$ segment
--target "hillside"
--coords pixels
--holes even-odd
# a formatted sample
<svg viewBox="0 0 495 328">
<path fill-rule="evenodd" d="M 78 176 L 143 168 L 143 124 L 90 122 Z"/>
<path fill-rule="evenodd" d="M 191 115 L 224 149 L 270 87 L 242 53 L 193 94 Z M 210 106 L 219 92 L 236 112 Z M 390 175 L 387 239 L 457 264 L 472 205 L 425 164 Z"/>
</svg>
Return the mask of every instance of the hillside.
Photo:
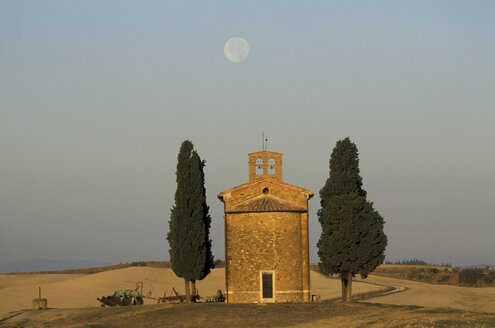
<svg viewBox="0 0 495 328">
<path fill-rule="evenodd" d="M 0 263 L 0 273 L 17 272 L 50 271 L 54 271 L 72 269 L 80 269 L 92 267 L 96 267 L 107 266 L 111 263 L 100 261 L 78 260 L 65 260 L 43 259 L 38 259 L 33 259 L 21 261 L 12 261 L 8 262 Z"/>
<path fill-rule="evenodd" d="M 489 300 L 495 299 L 495 287 L 478 288 L 436 285 L 375 275 L 371 275 L 365 280 L 370 283 L 358 282 L 353 283 L 353 295 L 365 293 L 369 294 L 388 289 L 385 285 L 406 287 L 404 292 L 375 297 L 371 301 L 378 304 L 354 304 L 346 306 L 328 301 L 338 299 L 341 293 L 340 280 L 327 278 L 316 272 L 311 271 L 311 287 L 313 294 L 321 295 L 323 303 L 281 304 L 262 306 L 250 304 L 197 304 L 180 306 L 158 305 L 152 299 L 145 299 L 145 306 L 133 306 L 125 308 L 101 308 L 96 298 L 112 294 L 114 290 L 135 288 L 137 281 L 143 281 L 145 294 L 150 289 L 154 297 L 162 296 L 165 291 L 168 295 L 173 287 L 183 293 L 183 280 L 176 277 L 171 269 L 146 266 L 133 266 L 122 269 L 109 270 L 91 274 L 36 274 L 32 273 L 18 274 L 0 274 L 0 327 L 37 327 L 41 326 L 60 327 L 121 326 L 124 319 L 127 325 L 142 327 L 159 325 L 191 327 L 228 326 L 256 326 L 270 318 L 270 327 L 283 326 L 290 322 L 299 327 L 363 327 L 403 326 L 444 327 L 489 327 L 495 325 L 495 303 Z M 225 289 L 225 269 L 214 269 L 206 279 L 198 282 L 199 293 L 203 296 L 214 295 L 217 289 Z M 31 311 L 32 299 L 37 296 L 38 285 L 42 287 L 42 296 L 48 299 L 49 311 Z M 484 314 L 465 311 L 484 311 L 492 314 Z"/>
<path fill-rule="evenodd" d="M 372 274 L 379 276 L 387 277 L 406 280 L 418 281 L 433 284 L 469 287 L 495 287 L 495 272 L 487 270 L 475 269 L 478 267 L 471 267 L 464 269 L 438 266 L 383 264 L 376 269 Z M 23 272 L 12 272 L 8 274 L 91 274 L 134 267 L 168 268 L 172 267 L 169 261 L 140 261 L 121 264 L 72 269 Z M 309 265 L 312 271 L 319 272 L 318 264 L 314 263 Z M 225 261 L 219 261 L 214 265 L 218 268 L 225 268 Z"/>
<path fill-rule="evenodd" d="M 470 287 L 495 287 L 495 272 L 491 272 L 477 269 L 465 269 L 435 266 L 394 265 L 381 265 L 372 273 L 375 275 L 400 279 L 418 281 L 433 284 L 457 286 Z"/>
<path fill-rule="evenodd" d="M 0 274 L 0 317 L 5 316 L 7 312 L 32 308 L 32 298 L 37 297 L 39 285 L 42 289 L 42 297 L 48 298 L 48 307 L 55 308 L 97 307 L 101 305 L 95 298 L 113 294 L 114 290 L 135 288 L 137 282 L 142 281 L 144 294 L 151 290 L 153 298 L 162 296 L 166 292 L 168 296 L 175 287 L 179 292 L 184 293 L 184 281 L 176 277 L 171 269 L 142 266 L 134 266 L 121 269 L 105 271 L 92 274 L 37 274 L 33 273 L 19 274 Z M 340 282 L 335 279 L 329 279 L 312 271 L 311 276 L 313 294 L 321 295 L 322 299 L 339 298 L 341 291 Z M 197 282 L 197 287 L 201 296 L 215 295 L 218 289 L 225 291 L 225 269 L 215 269 L 203 280 Z M 354 283 L 354 293 L 366 293 L 384 289 L 384 287 L 365 283 Z M 156 304 L 155 300 L 145 298 L 145 304 Z"/>
<path fill-rule="evenodd" d="M 108 271 L 122 269 L 130 267 L 142 267 L 167 268 L 171 267 L 170 261 L 141 261 L 139 262 L 134 262 L 112 265 L 99 266 L 78 268 L 70 269 L 52 270 L 32 271 L 10 272 L 4 274 L 91 274 Z"/>
</svg>

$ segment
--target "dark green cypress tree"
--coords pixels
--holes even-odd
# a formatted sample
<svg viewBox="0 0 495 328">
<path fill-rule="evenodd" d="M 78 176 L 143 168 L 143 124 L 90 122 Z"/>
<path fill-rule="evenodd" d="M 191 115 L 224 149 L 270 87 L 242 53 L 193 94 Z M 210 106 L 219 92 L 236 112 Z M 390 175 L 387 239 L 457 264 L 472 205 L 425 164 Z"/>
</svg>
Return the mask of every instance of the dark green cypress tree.
<svg viewBox="0 0 495 328">
<path fill-rule="evenodd" d="M 384 261 L 384 251 L 387 244 L 387 238 L 383 231 L 384 220 L 374 208 L 372 203 L 366 200 L 366 192 L 362 187 L 362 179 L 360 175 L 358 154 L 357 147 L 348 138 L 337 142 L 330 159 L 330 176 L 325 185 L 320 191 L 321 208 L 318 212 L 319 221 L 322 227 L 322 233 L 317 245 L 320 261 L 319 268 L 324 275 L 339 274 L 342 282 L 342 295 L 344 301 L 349 301 L 352 293 L 352 277 L 359 273 L 364 278 Z"/>
<path fill-rule="evenodd" d="M 201 241 L 200 249 L 201 249 L 200 255 L 201 261 L 198 265 L 198 268 L 195 273 L 195 278 L 191 280 L 192 284 L 192 294 L 197 297 L 196 283 L 195 285 L 196 280 L 202 280 L 210 273 L 212 268 L 214 268 L 214 258 L 211 249 L 212 243 L 209 237 L 209 232 L 211 225 L 211 218 L 209 214 L 209 207 L 206 201 L 206 192 L 205 183 L 204 168 L 206 163 L 204 160 L 200 160 L 199 155 L 198 156 L 200 172 L 200 176 L 202 207 L 202 221 L 204 230 L 204 234 L 199 237 Z"/>
<path fill-rule="evenodd" d="M 200 280 L 207 276 L 213 266 L 213 257 L 211 251 L 211 241 L 209 237 L 209 232 L 211 221 L 209 214 L 209 209 L 206 203 L 206 191 L 204 183 L 204 170 L 205 163 L 193 149 L 193 144 L 187 140 L 182 143 L 179 153 L 176 173 L 177 187 L 175 195 L 175 203 L 171 210 L 169 225 L 169 230 L 167 237 L 170 247 L 169 251 L 172 268 L 176 275 L 184 279 L 187 299 L 190 300 L 190 281 L 194 284 L 196 280 Z"/>
</svg>

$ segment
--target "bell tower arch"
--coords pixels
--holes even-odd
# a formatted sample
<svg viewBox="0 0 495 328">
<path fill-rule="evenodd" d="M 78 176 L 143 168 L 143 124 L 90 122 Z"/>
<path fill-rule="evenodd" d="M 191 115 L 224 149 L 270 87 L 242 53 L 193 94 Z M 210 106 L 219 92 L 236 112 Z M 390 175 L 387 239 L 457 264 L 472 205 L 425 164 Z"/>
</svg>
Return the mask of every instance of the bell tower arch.
<svg viewBox="0 0 495 328">
<path fill-rule="evenodd" d="M 282 154 L 280 153 L 269 151 L 261 151 L 259 152 L 249 153 L 249 183 L 261 179 L 273 179 L 278 181 L 282 181 Z"/>
</svg>

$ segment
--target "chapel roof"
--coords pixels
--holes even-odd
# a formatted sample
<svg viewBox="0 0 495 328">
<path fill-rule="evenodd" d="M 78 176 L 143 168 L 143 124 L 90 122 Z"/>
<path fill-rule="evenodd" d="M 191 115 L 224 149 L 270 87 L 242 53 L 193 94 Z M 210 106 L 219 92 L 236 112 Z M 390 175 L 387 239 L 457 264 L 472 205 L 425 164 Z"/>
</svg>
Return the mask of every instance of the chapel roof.
<svg viewBox="0 0 495 328">
<path fill-rule="evenodd" d="M 307 209 L 303 207 L 293 203 L 287 201 L 280 198 L 265 194 L 258 195 L 260 196 L 252 198 L 233 206 L 227 211 L 224 213 L 236 213 L 259 212 L 298 212 L 302 213 L 307 212 Z"/>
<path fill-rule="evenodd" d="M 224 195 L 230 193 L 234 191 L 239 191 L 245 189 L 250 188 L 256 185 L 260 185 L 267 184 L 276 185 L 280 188 L 293 190 L 297 192 L 302 192 L 307 194 L 310 199 L 313 195 L 313 192 L 307 189 L 303 188 L 283 182 L 270 179 L 262 179 L 252 182 L 245 183 L 232 188 L 226 190 L 218 194 L 218 198 L 222 199 Z"/>
</svg>

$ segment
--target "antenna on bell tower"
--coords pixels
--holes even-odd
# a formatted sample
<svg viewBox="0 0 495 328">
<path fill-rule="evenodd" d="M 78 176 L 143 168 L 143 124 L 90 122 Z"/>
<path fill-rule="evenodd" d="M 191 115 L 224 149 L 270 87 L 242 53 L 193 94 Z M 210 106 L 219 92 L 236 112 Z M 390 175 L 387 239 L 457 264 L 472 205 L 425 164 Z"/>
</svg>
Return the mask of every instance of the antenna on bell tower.
<svg viewBox="0 0 495 328">
<path fill-rule="evenodd" d="M 266 151 L 267 150 L 267 146 L 268 138 L 265 138 L 264 136 L 264 132 L 262 132 L 262 151 Z"/>
</svg>

